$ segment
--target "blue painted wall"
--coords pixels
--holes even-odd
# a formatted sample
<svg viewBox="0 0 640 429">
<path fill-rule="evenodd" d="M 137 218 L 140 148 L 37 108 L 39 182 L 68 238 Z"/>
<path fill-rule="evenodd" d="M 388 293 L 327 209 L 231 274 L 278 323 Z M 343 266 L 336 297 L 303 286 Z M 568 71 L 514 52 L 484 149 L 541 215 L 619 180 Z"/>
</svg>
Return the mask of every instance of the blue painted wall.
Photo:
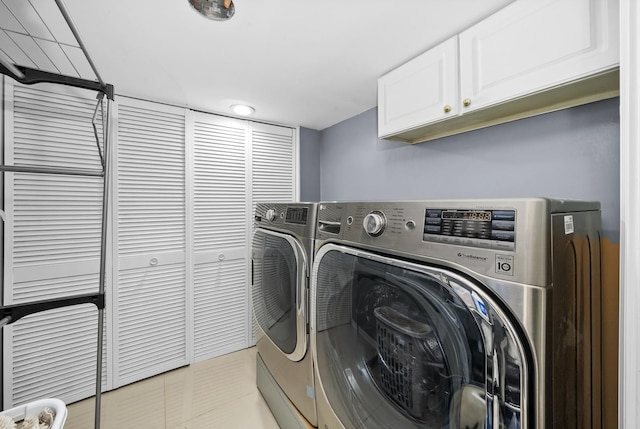
<svg viewBox="0 0 640 429">
<path fill-rule="evenodd" d="M 602 206 L 603 234 L 615 242 L 619 242 L 619 98 L 614 98 L 415 145 L 377 139 L 377 109 L 373 109 L 319 132 L 320 200 L 527 197 L 537 196 L 601 201 Z M 308 169 L 312 172 L 312 167 L 302 165 L 301 175 Z M 315 185 L 306 182 L 306 188 L 313 189 Z M 307 147 L 302 142 L 305 134 L 301 133 L 301 147 Z M 315 139 L 317 131 L 308 134 Z"/>
<path fill-rule="evenodd" d="M 300 128 L 300 201 L 307 201 L 311 202 L 320 200 L 320 162 L 321 140 L 321 133 L 318 131 L 304 128 Z"/>
</svg>

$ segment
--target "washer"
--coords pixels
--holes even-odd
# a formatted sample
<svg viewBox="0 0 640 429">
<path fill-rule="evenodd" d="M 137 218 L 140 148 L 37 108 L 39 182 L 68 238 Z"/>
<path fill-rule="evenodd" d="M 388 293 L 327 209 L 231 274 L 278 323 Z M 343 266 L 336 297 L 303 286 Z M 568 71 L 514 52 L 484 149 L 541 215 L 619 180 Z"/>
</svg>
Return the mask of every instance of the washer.
<svg viewBox="0 0 640 429">
<path fill-rule="evenodd" d="M 252 302 L 256 325 L 257 367 L 257 385 L 282 428 L 317 426 L 313 365 L 308 326 L 309 277 L 312 263 L 317 207 L 317 203 L 261 203 L 256 206 L 254 221 L 255 229 L 252 242 Z"/>
<path fill-rule="evenodd" d="M 319 204 L 316 252 L 312 277 L 311 330 L 315 362 L 318 426 L 323 429 L 433 428 L 580 429 L 601 427 L 600 253 L 599 249 L 600 203 L 535 198 L 529 199 L 408 201 L 400 202 L 340 202 Z"/>
</svg>

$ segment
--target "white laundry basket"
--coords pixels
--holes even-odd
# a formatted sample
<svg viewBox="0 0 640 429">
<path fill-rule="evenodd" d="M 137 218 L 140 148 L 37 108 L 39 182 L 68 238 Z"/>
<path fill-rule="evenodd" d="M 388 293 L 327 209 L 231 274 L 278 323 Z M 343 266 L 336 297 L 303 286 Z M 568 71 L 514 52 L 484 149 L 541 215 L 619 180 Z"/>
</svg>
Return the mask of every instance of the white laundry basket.
<svg viewBox="0 0 640 429">
<path fill-rule="evenodd" d="M 16 422 L 22 421 L 27 417 L 35 416 L 37 417 L 41 411 L 48 407 L 54 410 L 55 416 L 53 423 L 50 429 L 63 429 L 67 416 L 67 409 L 64 402 L 55 398 L 48 398 L 34 401 L 0 412 L 0 414 L 8 415 Z"/>
</svg>

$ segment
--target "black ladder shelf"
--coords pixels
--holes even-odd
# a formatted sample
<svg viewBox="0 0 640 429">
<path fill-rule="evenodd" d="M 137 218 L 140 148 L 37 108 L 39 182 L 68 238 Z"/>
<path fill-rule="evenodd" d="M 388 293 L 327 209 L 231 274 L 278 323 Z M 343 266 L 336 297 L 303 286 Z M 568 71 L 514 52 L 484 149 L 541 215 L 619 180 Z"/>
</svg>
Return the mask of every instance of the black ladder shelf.
<svg viewBox="0 0 640 429">
<path fill-rule="evenodd" d="M 48 72 L 15 64 L 0 52 L 0 74 L 6 75 L 23 84 L 51 83 L 98 91 L 97 102 L 92 121 L 93 130 L 101 166 L 101 170 L 45 167 L 24 165 L 0 165 L 0 171 L 38 174 L 101 177 L 103 181 L 99 285 L 98 292 L 93 294 L 84 294 L 11 305 L 0 306 L 0 327 L 13 323 L 28 315 L 58 308 L 86 304 L 94 304 L 98 310 L 98 332 L 96 358 L 95 429 L 99 429 L 100 425 L 104 323 L 106 269 L 107 221 L 110 168 L 109 125 L 110 101 L 114 101 L 114 86 L 104 82 L 89 55 L 64 5 L 61 0 L 54 0 L 97 79 L 91 80 Z M 101 148 L 96 119 L 101 108 L 103 131 Z M 106 95 L 106 115 L 104 109 L 104 99 Z"/>
</svg>

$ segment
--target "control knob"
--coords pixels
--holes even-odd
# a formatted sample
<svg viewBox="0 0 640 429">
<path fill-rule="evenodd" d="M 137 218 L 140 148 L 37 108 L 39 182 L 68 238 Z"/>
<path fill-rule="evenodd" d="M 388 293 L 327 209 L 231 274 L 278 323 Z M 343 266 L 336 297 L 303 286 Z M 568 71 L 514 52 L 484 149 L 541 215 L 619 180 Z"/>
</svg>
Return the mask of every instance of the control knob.
<svg viewBox="0 0 640 429">
<path fill-rule="evenodd" d="M 387 221 L 386 217 L 383 212 L 379 211 L 373 211 L 367 214 L 363 220 L 363 227 L 365 231 L 369 236 L 376 237 L 380 236 L 384 231 L 386 227 Z"/>
<path fill-rule="evenodd" d="M 276 220 L 277 214 L 275 210 L 276 209 L 268 209 L 265 215 L 265 218 L 270 222 L 274 222 L 272 221 Z"/>
</svg>

